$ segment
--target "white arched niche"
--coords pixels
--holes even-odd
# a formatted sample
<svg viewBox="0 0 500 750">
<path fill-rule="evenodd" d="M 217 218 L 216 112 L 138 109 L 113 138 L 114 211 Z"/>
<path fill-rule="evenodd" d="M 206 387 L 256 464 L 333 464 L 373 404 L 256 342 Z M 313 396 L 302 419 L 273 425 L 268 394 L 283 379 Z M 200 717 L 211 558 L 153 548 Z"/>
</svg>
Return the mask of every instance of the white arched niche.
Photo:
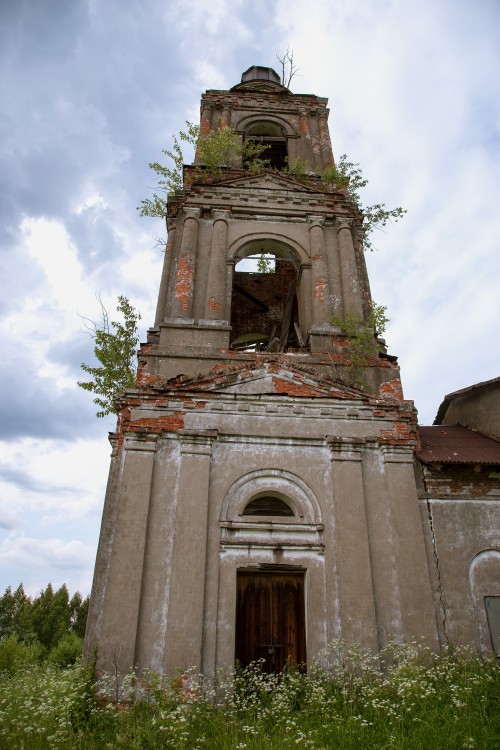
<svg viewBox="0 0 500 750">
<path fill-rule="evenodd" d="M 471 562 L 469 570 L 469 581 L 479 635 L 481 651 L 486 654 L 491 653 L 493 643 L 500 644 L 500 622 L 498 610 L 498 605 L 500 601 L 500 549 L 486 549 L 475 555 Z M 493 604 L 497 605 L 493 608 Z"/>
<path fill-rule="evenodd" d="M 220 519 L 221 533 L 221 543 L 224 548 L 239 546 L 266 548 L 279 546 L 281 548 L 301 546 L 317 550 L 322 549 L 322 536 L 323 528 L 319 503 L 311 489 L 303 480 L 289 471 L 270 468 L 251 472 L 241 477 L 229 488 L 222 503 Z M 275 498 L 285 504 L 293 512 L 289 515 L 249 515 L 244 512 L 249 503 L 264 497 Z"/>
</svg>

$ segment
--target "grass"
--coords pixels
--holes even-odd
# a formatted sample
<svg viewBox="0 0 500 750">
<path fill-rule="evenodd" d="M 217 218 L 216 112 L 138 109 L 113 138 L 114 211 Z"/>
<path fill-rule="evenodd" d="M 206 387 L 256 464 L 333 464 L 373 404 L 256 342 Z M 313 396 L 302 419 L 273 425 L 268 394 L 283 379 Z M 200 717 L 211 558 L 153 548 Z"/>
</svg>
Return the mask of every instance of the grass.
<svg viewBox="0 0 500 750">
<path fill-rule="evenodd" d="M 343 748 L 446 750 L 500 747 L 500 671 L 498 662 L 481 658 L 467 651 L 454 651 L 437 658 L 419 646 L 391 646 L 377 660 L 354 649 L 348 651 L 337 643 L 305 674 L 292 670 L 280 675 L 264 675 L 256 664 L 228 680 L 220 675 L 208 690 L 195 675 L 184 675 L 166 686 L 157 675 L 139 682 L 133 675 L 120 687 L 122 702 L 108 701 L 102 696 L 115 693 L 117 686 L 103 679 L 97 684 L 82 663 L 64 670 L 45 665 L 31 665 L 12 674 L 4 673 L 0 683 L 0 747 L 23 750 L 61 749 L 102 750 L 107 748 L 181 750 L 289 750 L 294 747 L 318 749 Z"/>
</svg>

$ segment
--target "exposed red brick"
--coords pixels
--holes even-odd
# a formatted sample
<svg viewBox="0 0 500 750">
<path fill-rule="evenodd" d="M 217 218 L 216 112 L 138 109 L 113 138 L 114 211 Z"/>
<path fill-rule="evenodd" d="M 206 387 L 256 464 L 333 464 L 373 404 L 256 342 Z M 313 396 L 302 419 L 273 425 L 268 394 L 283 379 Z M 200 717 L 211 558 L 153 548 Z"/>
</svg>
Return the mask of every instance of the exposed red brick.
<svg viewBox="0 0 500 750">
<path fill-rule="evenodd" d="M 216 297 L 211 296 L 210 298 L 209 296 L 208 304 L 209 310 L 213 312 L 218 313 L 222 312 L 222 305 L 214 298 Z"/>
<path fill-rule="evenodd" d="M 137 371 L 136 382 L 136 387 L 146 386 L 149 384 L 157 383 L 162 381 L 161 376 L 151 374 L 145 371 L 145 365 L 146 363 L 142 363 L 142 367 L 140 363 Z"/>
<path fill-rule="evenodd" d="M 491 471 L 489 467 L 483 467 L 481 472 L 476 472 L 472 466 L 443 466 L 439 468 L 435 466 L 427 466 L 423 474 L 424 486 L 428 495 L 434 498 L 449 499 L 457 497 L 472 499 L 491 496 L 496 498 L 500 485 L 500 479 L 497 472 Z"/>
<path fill-rule="evenodd" d="M 327 280 L 322 278 L 315 281 L 314 290 L 314 297 L 322 303 L 325 303 L 325 290 L 327 286 Z"/>
<path fill-rule="evenodd" d="M 380 394 L 384 396 L 391 396 L 399 400 L 403 400 L 403 394 L 401 381 L 398 379 L 394 379 L 392 380 L 383 382 L 380 386 L 379 389 Z"/>
<path fill-rule="evenodd" d="M 179 262 L 176 279 L 175 296 L 180 302 L 183 310 L 189 311 L 193 293 L 194 285 L 194 264 L 195 262 L 193 253 L 187 252 L 179 260 Z"/>
<path fill-rule="evenodd" d="M 124 427 L 124 432 L 131 432 L 135 431 L 139 428 L 144 427 L 148 428 L 148 431 L 155 433 L 160 433 L 163 431 L 176 431 L 184 427 L 184 418 L 185 416 L 183 412 L 175 412 L 168 415 L 160 416 L 153 418 L 145 417 L 129 421 Z"/>
<path fill-rule="evenodd" d="M 312 397 L 325 396 L 324 392 L 312 386 L 293 383 L 277 378 L 273 378 L 273 382 L 276 393 L 302 397 Z"/>
</svg>

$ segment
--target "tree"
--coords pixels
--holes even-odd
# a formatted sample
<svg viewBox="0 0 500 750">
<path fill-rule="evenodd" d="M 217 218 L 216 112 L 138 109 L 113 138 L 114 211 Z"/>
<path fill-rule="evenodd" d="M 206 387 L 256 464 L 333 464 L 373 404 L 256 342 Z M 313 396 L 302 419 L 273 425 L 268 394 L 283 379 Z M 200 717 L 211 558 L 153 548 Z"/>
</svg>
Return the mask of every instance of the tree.
<svg viewBox="0 0 500 750">
<path fill-rule="evenodd" d="M 116 413 L 115 398 L 118 394 L 127 388 L 133 387 L 135 383 L 136 367 L 136 353 L 139 340 L 137 323 L 142 318 L 125 296 L 119 295 L 117 309 L 124 321 L 110 321 L 108 312 L 99 298 L 101 309 L 101 320 L 97 323 L 87 318 L 83 318 L 88 331 L 95 343 L 94 348 L 95 357 L 101 364 L 95 367 L 82 363 L 81 368 L 93 378 L 89 381 L 78 381 L 78 385 L 85 390 L 97 394 L 93 401 L 99 408 L 96 413 L 97 417 L 101 418 L 111 413 Z"/>
<path fill-rule="evenodd" d="M 26 608 L 30 606 L 31 603 L 29 598 L 24 591 L 23 585 L 21 583 L 13 593 L 11 587 L 8 587 L 4 593 L 0 598 L 0 639 L 13 635 L 20 637 L 24 634 L 23 622 L 26 618 L 25 613 Z"/>
<path fill-rule="evenodd" d="M 293 57 L 293 53 L 288 46 L 286 51 L 282 57 L 276 56 L 281 66 L 281 83 L 284 87 L 289 88 L 293 77 L 297 75 L 300 68 L 294 64 Z"/>
<path fill-rule="evenodd" d="M 341 154 L 337 164 L 324 169 L 320 175 L 324 183 L 335 188 L 345 190 L 346 195 L 363 215 L 363 246 L 365 250 L 373 250 L 370 234 L 376 229 L 380 229 L 386 226 L 389 221 L 397 222 L 407 211 L 401 207 L 387 209 L 384 203 L 380 203 L 369 206 L 363 206 L 360 194 L 360 190 L 368 184 L 368 180 L 364 177 L 359 163 L 349 162 L 346 154 Z"/>
<path fill-rule="evenodd" d="M 242 163 L 253 171 L 267 166 L 266 160 L 259 158 L 269 146 L 246 140 L 242 142 L 234 129 L 227 127 L 221 130 L 212 130 L 204 134 L 199 126 L 186 121 L 187 131 L 180 131 L 179 137 L 173 136 L 173 150 L 165 149 L 161 152 L 171 160 L 173 166 L 166 166 L 157 162 L 150 163 L 149 167 L 155 172 L 157 179 L 156 188 L 160 193 L 155 192 L 152 199 L 143 199 L 137 209 L 141 216 L 164 218 L 167 212 L 167 197 L 184 188 L 183 177 L 184 157 L 180 141 L 187 143 L 196 149 L 198 163 L 195 167 L 195 172 L 199 178 L 218 178 L 222 176 L 224 168 L 241 167 Z"/>
</svg>

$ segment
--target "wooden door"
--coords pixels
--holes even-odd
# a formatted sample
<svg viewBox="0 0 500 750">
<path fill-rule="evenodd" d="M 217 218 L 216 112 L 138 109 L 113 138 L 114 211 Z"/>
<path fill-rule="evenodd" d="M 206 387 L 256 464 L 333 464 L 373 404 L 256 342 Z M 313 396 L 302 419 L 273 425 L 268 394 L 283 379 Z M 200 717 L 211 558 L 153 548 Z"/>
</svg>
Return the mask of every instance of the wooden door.
<svg viewBox="0 0 500 750">
<path fill-rule="evenodd" d="M 304 572 L 272 570 L 274 571 L 239 571 L 237 577 L 236 646 L 236 659 L 243 667 L 260 659 L 264 660 L 262 668 L 265 672 L 281 672 L 287 664 L 306 665 L 306 655 L 304 597 Z"/>
</svg>

